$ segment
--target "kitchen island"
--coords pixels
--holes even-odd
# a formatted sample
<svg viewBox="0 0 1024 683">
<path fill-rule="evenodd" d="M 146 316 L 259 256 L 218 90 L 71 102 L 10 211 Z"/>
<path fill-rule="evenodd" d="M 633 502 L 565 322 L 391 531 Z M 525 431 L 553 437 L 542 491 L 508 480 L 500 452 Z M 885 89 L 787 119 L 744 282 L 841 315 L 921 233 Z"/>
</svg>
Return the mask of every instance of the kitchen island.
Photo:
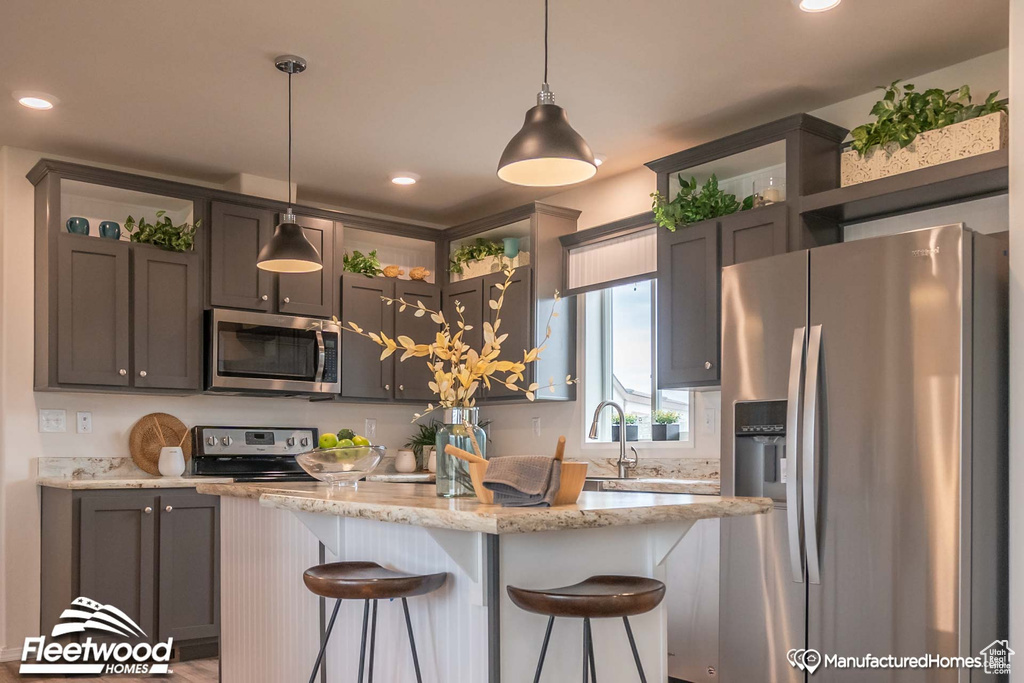
<svg viewBox="0 0 1024 683">
<path fill-rule="evenodd" d="M 198 492 L 221 496 L 221 650 L 223 683 L 296 680 L 311 669 L 318 648 L 326 605 L 303 587 L 302 572 L 320 561 L 372 561 L 409 573 L 448 572 L 448 582 L 439 592 L 409 601 L 425 681 L 452 683 L 490 683 L 532 680 L 546 619 L 514 608 L 507 596 L 505 586 L 550 587 L 569 584 L 599 573 L 662 577 L 664 559 L 698 519 L 766 514 L 772 508 L 769 499 L 584 491 L 576 505 L 553 508 L 505 508 L 480 504 L 474 499 L 438 499 L 432 485 L 368 483 L 353 489 L 333 489 L 317 484 L 200 483 Z M 414 679 L 401 609 L 384 602 L 380 610 L 376 655 L 376 680 L 406 683 Z M 363 606 L 343 604 L 327 656 L 327 681 L 354 681 Z M 637 676 L 620 620 L 597 620 L 594 624 L 598 671 L 603 680 L 632 680 Z M 545 680 L 570 680 L 581 674 L 582 630 L 578 620 L 557 621 L 545 666 Z M 666 614 L 664 606 L 631 620 L 649 680 L 667 680 Z"/>
</svg>

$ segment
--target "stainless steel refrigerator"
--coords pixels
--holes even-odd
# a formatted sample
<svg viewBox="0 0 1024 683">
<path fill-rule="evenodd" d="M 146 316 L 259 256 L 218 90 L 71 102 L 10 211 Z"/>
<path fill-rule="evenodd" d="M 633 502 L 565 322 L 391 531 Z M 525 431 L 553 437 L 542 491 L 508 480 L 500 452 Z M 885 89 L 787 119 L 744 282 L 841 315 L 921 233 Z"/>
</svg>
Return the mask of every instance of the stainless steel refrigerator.
<svg viewBox="0 0 1024 683">
<path fill-rule="evenodd" d="M 722 373 L 723 495 L 766 495 L 776 500 L 773 512 L 765 516 L 721 520 L 720 678 L 724 683 L 990 681 L 996 678 L 957 670 L 846 670 L 822 667 L 810 675 L 787 661 L 789 650 L 811 648 L 825 655 L 977 655 L 988 643 L 1007 636 L 1007 256 L 1002 242 L 954 225 L 795 252 L 725 268 L 722 281 Z"/>
</svg>

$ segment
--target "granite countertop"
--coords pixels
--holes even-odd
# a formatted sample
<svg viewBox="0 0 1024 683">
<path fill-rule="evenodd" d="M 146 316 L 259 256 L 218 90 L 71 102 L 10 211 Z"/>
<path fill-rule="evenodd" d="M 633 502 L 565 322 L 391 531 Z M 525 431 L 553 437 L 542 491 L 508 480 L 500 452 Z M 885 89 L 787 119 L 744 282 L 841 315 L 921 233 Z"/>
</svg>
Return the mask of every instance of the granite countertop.
<svg viewBox="0 0 1024 683">
<path fill-rule="evenodd" d="M 38 477 L 36 481 L 37 485 L 54 488 L 77 490 L 103 490 L 126 489 L 170 488 L 194 488 L 201 483 L 231 484 L 234 480 L 229 478 L 195 477 L 188 476 L 178 477 L 160 477 L 141 474 L 136 476 L 120 476 L 89 478 L 51 477 Z"/>
<path fill-rule="evenodd" d="M 601 481 L 601 491 L 621 491 L 708 495 L 718 496 L 721 488 L 719 479 L 682 479 L 649 477 L 647 478 L 617 479 Z"/>
<path fill-rule="evenodd" d="M 362 483 L 356 488 L 331 489 L 325 485 L 301 483 L 285 484 L 248 483 L 216 484 L 203 482 L 198 485 L 199 493 L 259 500 L 261 505 L 288 510 L 376 520 L 424 527 L 499 534 L 621 526 L 762 514 L 771 511 L 772 501 L 766 498 L 728 498 L 674 494 L 610 492 L 583 492 L 576 504 L 551 508 L 507 508 L 479 503 L 475 498 L 447 499 L 437 497 L 432 486 L 417 484 L 385 484 L 374 482 Z"/>
</svg>

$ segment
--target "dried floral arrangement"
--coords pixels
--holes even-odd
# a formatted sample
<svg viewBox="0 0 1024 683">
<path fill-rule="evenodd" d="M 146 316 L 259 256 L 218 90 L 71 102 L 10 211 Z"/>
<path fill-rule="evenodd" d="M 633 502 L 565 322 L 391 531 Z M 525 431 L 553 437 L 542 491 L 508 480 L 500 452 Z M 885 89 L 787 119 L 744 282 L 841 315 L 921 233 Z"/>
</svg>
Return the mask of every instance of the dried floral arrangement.
<svg viewBox="0 0 1024 683">
<path fill-rule="evenodd" d="M 483 346 L 479 349 L 473 349 L 464 337 L 474 327 L 466 322 L 464 316 L 465 307 L 458 301 L 454 302 L 458 320 L 448 321 L 442 312 L 427 308 L 422 301 L 409 301 L 403 298 L 380 297 L 388 306 L 397 305 L 400 313 L 408 312 L 417 317 L 427 316 L 441 328 L 432 342 L 420 343 L 403 334 L 394 339 L 382 332 L 366 331 L 355 322 L 347 321 L 345 330 L 367 338 L 382 347 L 381 361 L 401 350 L 400 362 L 415 358 L 425 359 L 434 376 L 428 386 L 437 397 L 438 404 L 429 403 L 424 412 L 414 414 L 414 421 L 440 408 L 473 407 L 481 386 L 489 388 L 494 384 L 500 384 L 515 392 L 521 392 L 532 402 L 539 391 L 547 389 L 554 393 L 556 385 L 573 385 L 578 381 L 569 375 L 559 382 L 552 377 L 543 387 L 535 382 L 526 384 L 524 373 L 528 365 L 538 360 L 552 334 L 551 321 L 558 316 L 557 308 L 561 298 L 556 290 L 544 337 L 537 347 L 522 351 L 522 359 L 509 360 L 510 353 L 503 354 L 502 345 L 509 335 L 501 333 L 501 313 L 506 289 L 511 285 L 515 269 L 504 270 L 505 282 L 495 286 L 501 294 L 487 303 L 494 312 L 494 322 L 483 322 Z"/>
</svg>

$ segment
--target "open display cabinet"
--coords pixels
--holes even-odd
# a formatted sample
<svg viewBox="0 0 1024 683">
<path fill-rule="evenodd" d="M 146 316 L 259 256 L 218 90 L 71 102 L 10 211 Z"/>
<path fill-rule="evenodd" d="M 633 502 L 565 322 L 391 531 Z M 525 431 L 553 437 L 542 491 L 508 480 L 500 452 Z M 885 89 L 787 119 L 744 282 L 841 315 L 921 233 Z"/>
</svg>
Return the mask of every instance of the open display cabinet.
<svg viewBox="0 0 1024 683">
<path fill-rule="evenodd" d="M 374 251 L 382 267 L 396 266 L 401 270 L 396 279 L 406 280 L 417 279 L 432 284 L 437 282 L 436 242 L 418 238 L 346 227 L 343 234 L 342 247 L 345 255 L 351 255 L 357 251 L 366 256 Z M 428 273 L 425 277 L 411 278 L 411 272 L 417 268 L 425 269 Z"/>
</svg>

